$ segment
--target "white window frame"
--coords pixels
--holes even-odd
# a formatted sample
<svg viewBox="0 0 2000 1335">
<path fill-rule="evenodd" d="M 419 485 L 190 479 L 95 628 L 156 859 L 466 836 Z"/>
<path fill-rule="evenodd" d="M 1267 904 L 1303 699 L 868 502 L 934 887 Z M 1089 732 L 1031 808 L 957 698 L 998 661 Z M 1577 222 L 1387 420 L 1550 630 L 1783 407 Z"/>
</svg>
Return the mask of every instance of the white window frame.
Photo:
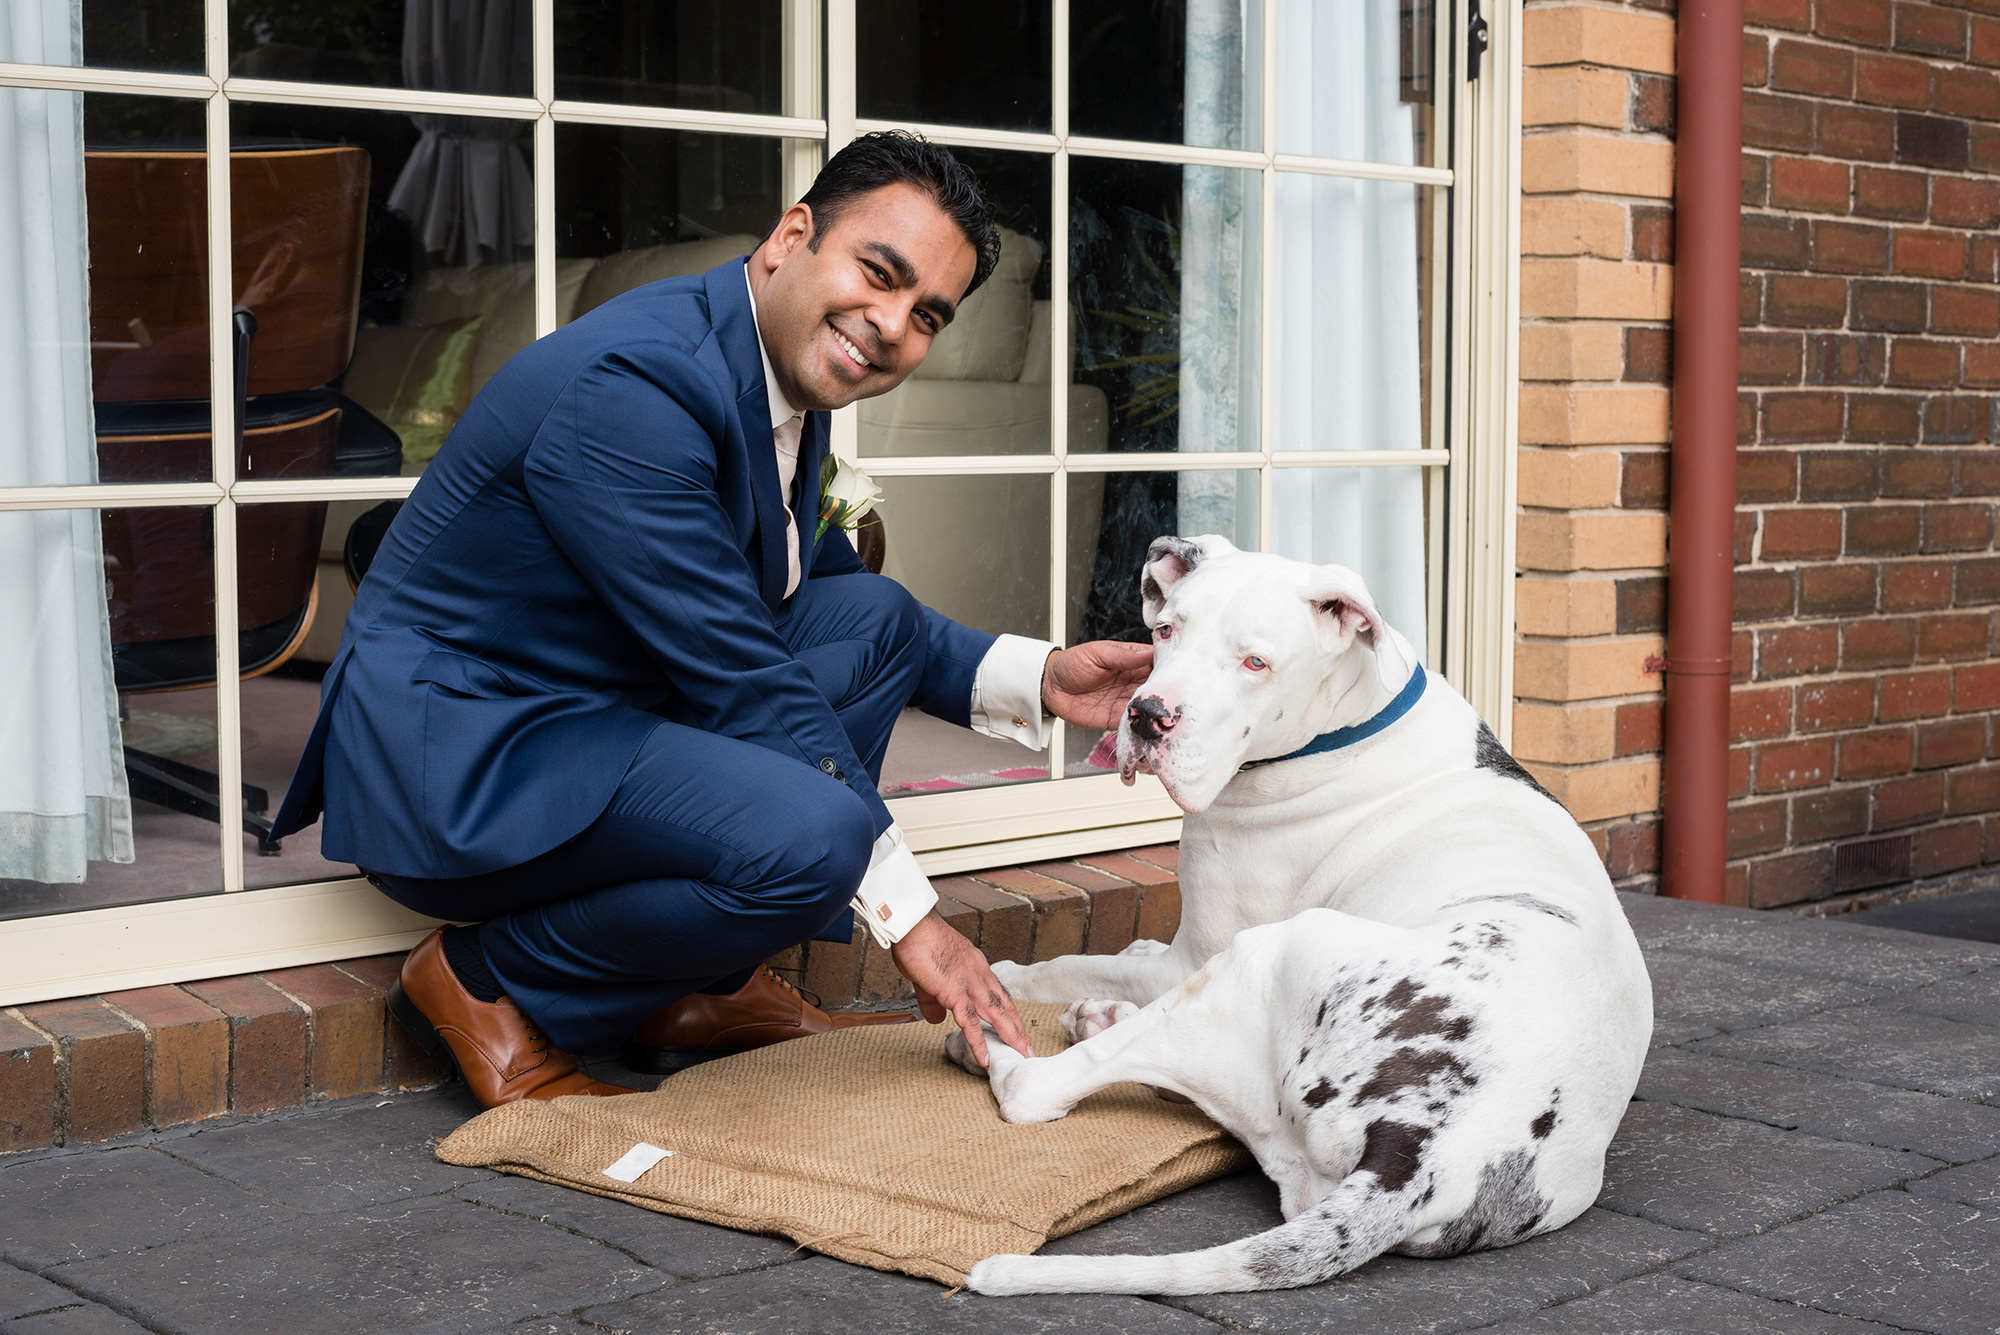
<svg viewBox="0 0 2000 1335">
<path fill-rule="evenodd" d="M 1043 455 L 866 459 L 875 476 L 1043 474 L 1050 476 L 1050 638 L 1067 635 L 1067 475 L 1076 473 L 1232 469 L 1258 472 L 1261 547 L 1272 546 L 1273 480 L 1278 468 L 1419 466 L 1444 470 L 1445 487 L 1431 489 L 1429 661 L 1507 738 L 1511 719 L 1517 336 L 1521 0 L 1508 0 L 1488 16 L 1493 41 L 1477 83 L 1459 82 L 1469 0 L 1441 0 L 1437 55 L 1442 101 L 1434 125 L 1446 166 L 1404 167 L 1277 154 L 1275 78 L 1262 78 L 1262 152 L 1084 138 L 1068 133 L 1069 0 L 1052 0 L 1053 107 L 1049 134 L 907 124 L 943 144 L 1045 153 L 1052 161 L 1053 364 L 1068 365 L 1068 167 L 1073 156 L 1217 165 L 1257 172 L 1261 180 L 1259 442 L 1258 452 L 1070 454 L 1066 443 L 1068 375 L 1051 375 L 1051 450 Z M 1445 319 L 1433 322 L 1431 433 L 1449 447 L 1411 451 L 1278 451 L 1274 449 L 1275 182 L 1282 171 L 1448 187 L 1448 208 L 1435 209 Z M 886 123 L 856 116 L 854 0 L 784 0 L 783 106 L 790 115 L 753 115 L 556 100 L 552 0 L 534 0 L 533 97 L 520 98 L 234 78 L 228 74 L 227 0 L 205 0 L 205 75 L 179 75 L 0 63 L 0 85 L 195 98 L 205 101 L 210 275 L 230 273 L 230 103 L 250 102 L 508 117 L 533 122 L 537 335 L 555 329 L 555 125 L 565 122 L 782 137 L 787 197 L 803 193 L 824 153 Z M 219 827 L 221 893 L 0 921 L 0 1006 L 405 950 L 433 923 L 392 903 L 359 878 L 246 890 L 242 833 L 226 822 Z M 1128 791 L 1114 775 L 1064 776 L 1058 759 L 1046 781 L 892 799 L 890 804 L 928 873 L 939 874 L 1178 839 L 1180 814 L 1150 776 Z M 248 481 L 235 477 L 228 281 L 210 281 L 212 482 L 0 489 L 0 510 L 202 505 L 215 510 L 215 588 L 235 589 L 235 509 L 243 504 L 406 498 L 415 478 Z M 219 791 L 238 792 L 242 781 L 236 601 L 215 599 Z M 834 414 L 833 449 L 855 459 L 858 416 L 852 407 Z M 1262 70 L 1276 70 L 1276 0 L 1264 0 Z M 1060 724 L 1049 755 L 1064 755 Z"/>
</svg>

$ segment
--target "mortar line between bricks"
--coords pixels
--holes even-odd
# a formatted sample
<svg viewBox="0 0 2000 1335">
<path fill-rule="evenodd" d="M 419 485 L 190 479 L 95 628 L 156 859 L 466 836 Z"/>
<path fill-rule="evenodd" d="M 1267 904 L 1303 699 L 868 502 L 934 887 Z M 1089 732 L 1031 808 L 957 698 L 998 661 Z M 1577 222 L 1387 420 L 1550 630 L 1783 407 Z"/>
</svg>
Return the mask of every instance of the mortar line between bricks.
<svg viewBox="0 0 2000 1335">
<path fill-rule="evenodd" d="M 98 999 L 103 1006 L 130 1024 L 142 1034 L 141 1106 L 140 1116 L 141 1124 L 150 1129 L 157 1127 L 154 1104 L 154 1069 L 156 1036 L 153 1028 L 101 994 Z"/>
<path fill-rule="evenodd" d="M 1934 1331 L 1923 1328 L 1903 1327 L 1888 1321 L 1880 1316 L 1861 1317 L 1829 1307 L 1817 1306 L 1809 1302 L 1794 1302 L 1788 1299 L 1776 1299 L 1755 1290 L 1739 1288 L 1733 1285 L 1682 1275 L 1671 1276 L 1684 1282 L 1699 1284 L 1770 1301 L 1788 1303 L 1794 1306 L 1843 1319 L 1867 1320 L 1894 1330 L 1906 1332 L 1910 1335 L 1935 1335 Z"/>
</svg>

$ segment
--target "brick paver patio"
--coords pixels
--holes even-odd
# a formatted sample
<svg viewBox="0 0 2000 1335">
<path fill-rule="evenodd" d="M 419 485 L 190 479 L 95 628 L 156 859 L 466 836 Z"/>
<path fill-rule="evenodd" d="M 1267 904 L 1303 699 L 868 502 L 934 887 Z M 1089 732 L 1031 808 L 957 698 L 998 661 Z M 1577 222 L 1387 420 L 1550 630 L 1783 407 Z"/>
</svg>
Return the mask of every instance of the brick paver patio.
<svg viewBox="0 0 2000 1335">
<path fill-rule="evenodd" d="M 474 1111 L 460 1085 L 0 1158 L 0 1332 L 627 1331 L 694 1332 L 1386 1331 L 1994 1333 L 2000 1315 L 2000 945 L 1627 897 L 1656 982 L 1656 1051 L 1611 1152 L 1599 1204 L 1566 1229 L 1514 1248 L 1437 1262 L 1386 1257 L 1331 1283 L 1298 1291 L 1157 1301 L 1124 1297 L 981 1298 L 795 1251 L 787 1243 L 681 1221 L 558 1187 L 435 1162 L 429 1146 Z M 1252 1173 L 1196 1189 L 1055 1244 L 1051 1251 L 1157 1251 L 1210 1245 L 1275 1224 L 1275 1192 Z"/>
</svg>

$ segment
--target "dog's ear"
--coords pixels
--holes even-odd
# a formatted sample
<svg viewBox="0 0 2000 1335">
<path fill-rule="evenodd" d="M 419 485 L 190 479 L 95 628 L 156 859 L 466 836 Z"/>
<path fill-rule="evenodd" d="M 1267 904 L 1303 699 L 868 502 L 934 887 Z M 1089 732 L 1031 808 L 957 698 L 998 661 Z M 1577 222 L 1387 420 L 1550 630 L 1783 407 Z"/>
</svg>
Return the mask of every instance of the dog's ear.
<svg viewBox="0 0 2000 1335">
<path fill-rule="evenodd" d="M 1196 540 L 1173 536 L 1161 536 L 1151 543 L 1142 569 L 1141 588 L 1144 621 L 1149 628 L 1154 625 L 1170 588 L 1190 572 L 1209 554 L 1205 549 L 1206 543 L 1222 541 L 1214 538 Z"/>
<path fill-rule="evenodd" d="M 1314 569 L 1304 592 L 1322 632 L 1322 644 L 1331 652 L 1358 640 L 1373 651 L 1383 684 L 1398 690 L 1414 669 L 1402 648 L 1400 637 L 1386 624 L 1360 575 L 1347 567 L 1328 565 Z"/>
</svg>

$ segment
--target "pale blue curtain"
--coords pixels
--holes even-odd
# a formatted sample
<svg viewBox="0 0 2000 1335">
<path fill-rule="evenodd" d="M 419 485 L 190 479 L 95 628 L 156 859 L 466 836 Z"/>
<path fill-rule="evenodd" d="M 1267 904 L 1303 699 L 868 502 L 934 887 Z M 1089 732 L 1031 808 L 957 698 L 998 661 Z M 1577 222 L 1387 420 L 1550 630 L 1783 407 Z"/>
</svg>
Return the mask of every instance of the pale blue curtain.
<svg viewBox="0 0 2000 1335">
<path fill-rule="evenodd" d="M 0 879 L 81 883 L 89 861 L 132 862 L 133 838 L 111 661 L 101 534 L 95 510 L 0 513 Z M 81 93 L 0 87 L 0 486 L 84 485 L 97 481 L 90 377 Z M 74 66 L 81 63 L 80 15 L 74 0 L 10 0 L 0 11 L 0 61 Z"/>
</svg>

